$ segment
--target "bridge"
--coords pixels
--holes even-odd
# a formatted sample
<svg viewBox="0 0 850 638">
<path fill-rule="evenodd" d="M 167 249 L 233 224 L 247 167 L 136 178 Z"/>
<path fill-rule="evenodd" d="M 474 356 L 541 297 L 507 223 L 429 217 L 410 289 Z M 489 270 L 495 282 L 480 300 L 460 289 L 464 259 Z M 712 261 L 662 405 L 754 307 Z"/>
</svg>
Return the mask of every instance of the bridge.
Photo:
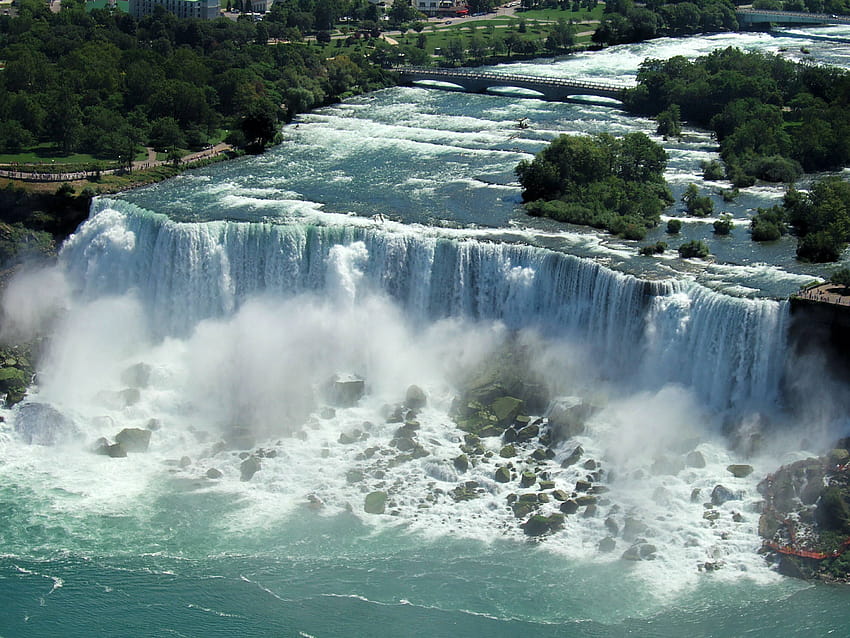
<svg viewBox="0 0 850 638">
<path fill-rule="evenodd" d="M 850 16 L 840 16 L 832 14 L 817 14 L 802 12 L 794 12 L 740 9 L 736 12 L 738 20 L 740 26 L 772 24 L 797 25 L 816 24 L 820 25 L 833 24 L 850 24 Z"/>
<path fill-rule="evenodd" d="M 527 97 L 556 101 L 561 101 L 577 95 L 601 97 L 621 100 L 623 91 L 631 87 L 613 84 L 570 79 L 497 73 L 467 69 L 455 69 L 412 67 L 397 67 L 393 70 L 399 74 L 402 83 L 413 84 L 425 81 L 435 81 L 454 85 L 467 92 L 486 93 L 496 87 L 520 88 L 532 91 L 536 93 Z"/>
</svg>

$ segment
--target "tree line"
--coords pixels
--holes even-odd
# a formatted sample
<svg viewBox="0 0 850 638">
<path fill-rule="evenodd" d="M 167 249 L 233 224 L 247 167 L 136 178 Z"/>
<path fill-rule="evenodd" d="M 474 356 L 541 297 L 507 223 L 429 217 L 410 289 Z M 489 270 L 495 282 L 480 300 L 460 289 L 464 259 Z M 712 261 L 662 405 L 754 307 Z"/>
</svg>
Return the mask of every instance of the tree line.
<svg viewBox="0 0 850 638">
<path fill-rule="evenodd" d="M 19 0 L 17 17 L 0 16 L 0 57 L 6 65 L 0 76 L 0 152 L 15 153 L 39 143 L 52 143 L 60 153 L 88 153 L 104 159 L 130 161 L 142 145 L 162 149 L 204 147 L 223 129 L 231 130 L 229 141 L 251 150 L 260 150 L 274 139 L 279 124 L 300 112 L 334 101 L 348 94 L 376 89 L 392 83 L 383 70 L 362 56 L 340 56 L 327 60 L 304 44 L 267 45 L 268 27 L 249 21 L 179 19 L 160 8 L 152 15 L 141 19 L 104 9 L 86 12 L 82 0 L 63 0 L 61 12 L 52 14 L 42 0 Z"/>
</svg>

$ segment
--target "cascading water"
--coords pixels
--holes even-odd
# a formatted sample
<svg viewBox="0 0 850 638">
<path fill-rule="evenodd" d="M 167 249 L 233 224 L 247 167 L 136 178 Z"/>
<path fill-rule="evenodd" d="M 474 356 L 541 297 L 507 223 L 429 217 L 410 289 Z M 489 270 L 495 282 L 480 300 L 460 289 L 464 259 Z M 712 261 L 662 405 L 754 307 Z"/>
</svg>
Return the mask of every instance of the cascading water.
<svg viewBox="0 0 850 638">
<path fill-rule="evenodd" d="M 737 223 L 730 238 L 715 241 L 704 221 L 687 220 L 681 236 L 652 235 L 673 245 L 661 259 L 638 258 L 632 243 L 522 215 L 512 167 L 558 132 L 652 131 L 655 124 L 596 105 L 558 104 L 397 88 L 309 114 L 284 131 L 283 149 L 183 175 L 161 185 L 95 201 L 90 218 L 63 247 L 56 268 L 23 275 L 7 291 L 3 332 L 21 335 L 34 328 L 48 332 L 37 380 L 23 408 L 6 411 L 0 431 L 0 592 L 0 635 L 44 635 L 60 621 L 67 635 L 110 634 L 118 624 L 134 635 L 494 635 L 682 635 L 773 635 L 796 625 L 809 635 L 844 629 L 848 621 L 842 594 L 817 592 L 775 574 L 760 557 L 758 481 L 781 463 L 814 453 L 839 430 L 835 423 L 797 422 L 782 403 L 792 373 L 787 295 L 817 272 L 794 262 L 792 239 L 756 246 L 743 233 L 751 209 L 781 198 L 780 187 L 747 188 L 730 208 Z M 499 437 L 469 438 L 456 424 L 459 392 L 494 361 L 506 372 L 522 371 L 557 399 L 545 413 L 587 407 L 586 422 L 547 446 L 517 441 L 511 451 Z M 788 42 L 765 34 L 727 35 L 627 46 L 562 60 L 518 64 L 515 71 L 628 81 L 643 57 L 703 52 L 728 43 L 774 51 Z M 593 502 L 565 518 L 564 527 L 530 544 L 514 505 L 533 494 L 538 512 L 548 515 L 591 483 Z M 668 178 L 675 192 L 697 179 L 699 160 L 717 157 L 706 132 L 692 131 L 669 146 Z M 123 428 L 150 431 L 149 450 L 119 458 L 91 453 L 100 436 L 111 442 Z M 717 261 L 703 264 L 674 258 L 676 241 L 708 239 Z M 427 403 L 401 424 L 396 413 L 412 383 L 421 388 Z M 354 397 L 328 406 L 332 379 L 354 388 Z M 841 47 L 812 39 L 812 54 L 833 63 Z M 525 470 L 537 474 L 542 495 L 519 482 Z M 752 465 L 749 477 L 729 474 L 732 463 Z M 529 117 L 531 128 L 517 130 L 518 117 Z M 806 369 L 829 375 L 815 360 Z"/>
</svg>

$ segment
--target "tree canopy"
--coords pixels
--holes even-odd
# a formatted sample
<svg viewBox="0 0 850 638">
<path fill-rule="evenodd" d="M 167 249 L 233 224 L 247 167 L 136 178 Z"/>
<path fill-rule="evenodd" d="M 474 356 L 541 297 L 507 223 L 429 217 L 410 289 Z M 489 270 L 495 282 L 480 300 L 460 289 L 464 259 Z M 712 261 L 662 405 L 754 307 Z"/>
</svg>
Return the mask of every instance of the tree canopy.
<svg viewBox="0 0 850 638">
<path fill-rule="evenodd" d="M 529 214 L 547 216 L 557 220 L 603 228 L 631 239 L 641 239 L 648 228 L 656 225 L 664 208 L 673 201 L 663 176 L 667 158 L 666 152 L 642 133 L 630 133 L 618 139 L 606 133 L 593 136 L 560 135 L 530 161 L 524 159 L 515 169 L 523 189 L 523 197 Z"/>
</svg>

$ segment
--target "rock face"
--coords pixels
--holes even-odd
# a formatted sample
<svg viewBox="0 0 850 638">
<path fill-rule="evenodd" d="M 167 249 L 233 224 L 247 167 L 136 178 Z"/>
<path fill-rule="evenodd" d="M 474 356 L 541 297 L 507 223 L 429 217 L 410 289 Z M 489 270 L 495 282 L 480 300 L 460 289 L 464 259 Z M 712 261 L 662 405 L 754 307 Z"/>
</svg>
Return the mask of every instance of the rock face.
<svg viewBox="0 0 850 638">
<path fill-rule="evenodd" d="M 549 429 L 551 433 L 553 445 L 566 441 L 575 436 L 581 434 L 584 430 L 587 419 L 599 409 L 584 402 L 578 397 L 570 397 L 558 401 L 552 407 L 548 416 Z"/>
<path fill-rule="evenodd" d="M 74 422 L 49 404 L 41 403 L 29 403 L 20 406 L 15 416 L 14 427 L 16 433 L 28 444 L 45 445 L 54 445 L 67 442 L 79 436 L 79 431 Z"/>
<path fill-rule="evenodd" d="M 836 464 L 836 458 L 850 458 L 834 451 L 822 457 L 805 459 L 782 467 L 759 483 L 759 490 L 766 500 L 759 522 L 759 533 L 765 540 L 764 548 L 770 560 L 776 562 L 780 573 L 799 578 L 850 582 L 850 472 L 845 464 Z M 850 441 L 841 440 L 836 448 L 846 450 Z"/>
<path fill-rule="evenodd" d="M 147 452 L 151 436 L 151 431 L 137 428 L 125 428 L 118 433 L 115 437 L 116 443 L 120 444 L 127 452 L 134 453 Z"/>
</svg>

